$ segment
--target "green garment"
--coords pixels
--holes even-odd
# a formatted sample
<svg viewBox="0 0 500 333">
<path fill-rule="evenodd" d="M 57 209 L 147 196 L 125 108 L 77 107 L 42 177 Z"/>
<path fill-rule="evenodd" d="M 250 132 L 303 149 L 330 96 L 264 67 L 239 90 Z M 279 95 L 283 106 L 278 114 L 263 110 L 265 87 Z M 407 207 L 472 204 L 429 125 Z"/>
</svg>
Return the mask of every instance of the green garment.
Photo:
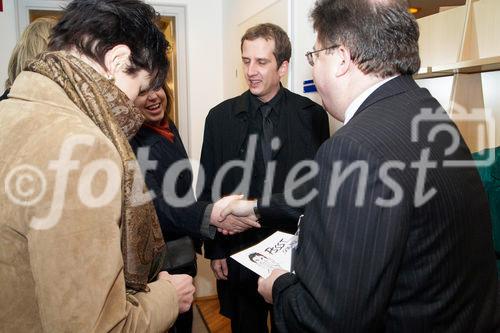
<svg viewBox="0 0 500 333">
<path fill-rule="evenodd" d="M 491 217 L 494 244 L 497 255 L 497 268 L 500 275 L 500 196 L 500 147 L 486 150 L 472 154 L 473 158 L 477 161 L 484 160 L 489 156 L 489 153 L 495 153 L 495 161 L 491 166 L 483 167 L 478 167 L 481 179 L 488 197 Z"/>
</svg>

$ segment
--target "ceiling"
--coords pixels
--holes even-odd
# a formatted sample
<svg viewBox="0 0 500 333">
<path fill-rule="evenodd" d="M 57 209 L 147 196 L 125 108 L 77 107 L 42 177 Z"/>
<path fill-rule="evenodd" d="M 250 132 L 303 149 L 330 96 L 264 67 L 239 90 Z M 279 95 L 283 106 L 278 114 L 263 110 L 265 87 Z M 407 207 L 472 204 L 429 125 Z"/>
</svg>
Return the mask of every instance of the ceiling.
<svg viewBox="0 0 500 333">
<path fill-rule="evenodd" d="M 465 4 L 466 0 L 408 0 L 410 6 L 415 7 L 420 9 L 418 13 L 415 16 L 418 18 L 425 16 L 431 15 L 439 12 L 439 7 L 454 6 L 459 6 Z"/>
</svg>

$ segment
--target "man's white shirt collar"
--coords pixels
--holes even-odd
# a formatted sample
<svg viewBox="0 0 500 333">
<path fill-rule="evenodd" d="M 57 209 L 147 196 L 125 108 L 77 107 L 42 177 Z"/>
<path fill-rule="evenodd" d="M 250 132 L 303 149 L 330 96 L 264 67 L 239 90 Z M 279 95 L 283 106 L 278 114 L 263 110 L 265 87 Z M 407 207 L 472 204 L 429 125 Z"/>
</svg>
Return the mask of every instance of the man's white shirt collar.
<svg viewBox="0 0 500 333">
<path fill-rule="evenodd" d="M 350 121 L 354 115 L 368 97 L 376 90 L 381 86 L 399 75 L 395 75 L 395 76 L 390 77 L 379 82 L 375 84 L 367 89 L 352 101 L 345 113 L 345 116 L 344 125 L 348 123 L 349 119 Z"/>
</svg>

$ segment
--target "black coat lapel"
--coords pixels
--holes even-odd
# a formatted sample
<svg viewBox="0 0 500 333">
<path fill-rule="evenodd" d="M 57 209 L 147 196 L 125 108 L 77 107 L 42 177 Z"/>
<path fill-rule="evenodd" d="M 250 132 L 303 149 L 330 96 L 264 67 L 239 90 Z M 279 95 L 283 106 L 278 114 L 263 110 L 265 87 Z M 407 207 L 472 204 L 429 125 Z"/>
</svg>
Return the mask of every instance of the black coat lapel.
<svg viewBox="0 0 500 333">
<path fill-rule="evenodd" d="M 239 156 L 239 152 L 246 144 L 245 139 L 247 138 L 248 128 L 249 106 L 249 91 L 245 91 L 235 102 L 235 106 L 232 110 L 232 117 L 231 122 L 234 126 L 231 126 L 231 132 L 230 138 L 236 138 L 236 143 L 228 143 L 228 146 L 234 147 L 235 151 L 231 152 L 233 157 Z"/>
<path fill-rule="evenodd" d="M 386 98 L 394 96 L 419 87 L 410 75 L 404 75 L 392 79 L 387 82 L 374 91 L 363 103 L 360 107 L 356 112 L 354 116 L 355 117 L 367 108 L 372 105 Z"/>
<path fill-rule="evenodd" d="M 280 141 L 279 149 L 272 151 L 272 159 L 276 159 L 276 158 L 282 149 L 285 145 L 289 135 L 289 123 L 291 115 L 287 113 L 290 108 L 288 94 L 287 90 L 283 88 L 284 92 L 282 98 L 283 99 L 280 103 L 284 106 L 281 108 L 277 130 L 277 133 L 275 133 L 274 137 L 278 137 Z"/>
</svg>

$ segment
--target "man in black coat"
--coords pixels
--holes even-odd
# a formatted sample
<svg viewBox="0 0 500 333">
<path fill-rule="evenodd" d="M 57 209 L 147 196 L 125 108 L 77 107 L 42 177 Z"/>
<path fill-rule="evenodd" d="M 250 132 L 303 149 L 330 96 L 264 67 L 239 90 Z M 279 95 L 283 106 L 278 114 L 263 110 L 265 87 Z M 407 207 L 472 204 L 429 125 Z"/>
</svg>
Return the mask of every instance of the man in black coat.
<svg viewBox="0 0 500 333">
<path fill-rule="evenodd" d="M 245 76 L 249 89 L 242 95 L 225 101 L 211 110 L 206 120 L 201 159 L 204 177 L 203 191 L 200 200 L 215 200 L 222 196 L 234 193 L 243 193 L 247 198 L 268 197 L 274 192 L 283 192 L 288 173 L 296 164 L 304 160 L 312 160 L 318 148 L 329 136 L 328 117 L 319 105 L 282 87 L 280 81 L 287 73 L 291 47 L 287 34 L 278 26 L 271 24 L 262 24 L 249 29 L 242 38 L 241 49 Z M 230 318 L 233 332 L 267 332 L 267 316 L 270 308 L 256 290 L 258 276 L 229 258 L 233 253 L 255 244 L 279 229 L 290 232 L 296 231 L 296 222 L 275 220 L 263 225 L 261 229 L 251 229 L 238 235 L 217 237 L 213 242 L 205 241 L 205 256 L 212 260 L 211 265 L 217 279 L 217 285 L 222 314 Z"/>
<path fill-rule="evenodd" d="M 274 270 L 270 277 L 259 281 L 259 291 L 268 302 L 274 302 L 275 323 L 281 332 L 493 332 L 497 281 L 488 204 L 477 170 L 472 164 L 469 150 L 455 125 L 428 91 L 418 87 L 411 75 L 419 70 L 418 41 L 418 25 L 402 3 L 395 0 L 323 0 L 316 3 L 312 17 L 317 36 L 315 50 L 308 55 L 316 85 L 328 112 L 345 124 L 319 150 L 315 159 L 320 171 L 313 184 L 319 192 L 308 205 L 302 220 L 293 274 L 280 270 Z"/>
</svg>

